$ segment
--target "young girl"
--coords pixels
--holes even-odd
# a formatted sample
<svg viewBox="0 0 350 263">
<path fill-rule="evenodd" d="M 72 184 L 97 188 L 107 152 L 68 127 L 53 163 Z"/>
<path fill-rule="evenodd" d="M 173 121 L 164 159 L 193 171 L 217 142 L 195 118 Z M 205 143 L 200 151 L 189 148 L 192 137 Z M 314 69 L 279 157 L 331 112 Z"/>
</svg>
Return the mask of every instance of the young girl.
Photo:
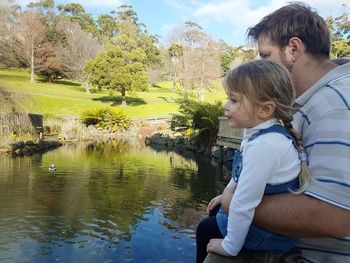
<svg viewBox="0 0 350 263">
<path fill-rule="evenodd" d="M 224 79 L 225 90 L 229 98 L 224 107 L 225 113 L 231 128 L 245 128 L 243 139 L 239 150 L 235 153 L 232 170 L 232 178 L 222 194 L 212 199 L 208 206 L 208 212 L 211 211 L 225 199 L 232 197 L 227 215 L 222 205 L 215 216 L 210 216 L 199 224 L 196 235 L 197 243 L 197 262 L 203 262 L 208 251 L 227 256 L 236 256 L 242 247 L 249 249 L 268 251 L 272 253 L 285 253 L 291 250 L 296 244 L 297 240 L 271 233 L 252 225 L 255 210 L 264 195 L 276 194 L 288 192 L 302 192 L 308 185 L 310 178 L 308 172 L 304 148 L 300 138 L 292 127 L 292 105 L 295 95 L 289 72 L 282 66 L 267 60 L 256 60 L 240 66 L 228 72 Z"/>
</svg>

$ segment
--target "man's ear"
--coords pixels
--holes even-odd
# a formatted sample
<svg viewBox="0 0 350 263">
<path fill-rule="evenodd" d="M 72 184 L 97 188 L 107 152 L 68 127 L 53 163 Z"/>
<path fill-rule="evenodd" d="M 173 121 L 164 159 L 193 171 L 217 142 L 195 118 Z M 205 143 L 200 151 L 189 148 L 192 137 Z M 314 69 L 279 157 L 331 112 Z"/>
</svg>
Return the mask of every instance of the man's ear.
<svg viewBox="0 0 350 263">
<path fill-rule="evenodd" d="M 303 43 L 300 38 L 296 37 L 293 37 L 289 39 L 288 46 L 289 51 L 292 61 L 295 63 L 301 55 L 303 53 L 305 53 L 305 47 Z"/>
<path fill-rule="evenodd" d="M 259 107 L 258 113 L 258 117 L 262 119 L 266 119 L 271 118 L 274 114 L 276 108 L 276 104 L 275 103 L 271 101 L 269 101 L 262 103 Z"/>
</svg>

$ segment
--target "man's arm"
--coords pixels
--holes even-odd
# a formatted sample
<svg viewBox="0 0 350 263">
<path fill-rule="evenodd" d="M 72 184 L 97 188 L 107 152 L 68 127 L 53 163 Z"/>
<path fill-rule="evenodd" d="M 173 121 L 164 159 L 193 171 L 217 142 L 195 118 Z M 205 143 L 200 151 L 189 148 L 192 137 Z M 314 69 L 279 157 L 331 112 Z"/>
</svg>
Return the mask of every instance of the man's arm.
<svg viewBox="0 0 350 263">
<path fill-rule="evenodd" d="M 259 206 L 257 207 L 253 223 L 257 226 L 282 235 L 301 237 L 341 237 L 350 236 L 350 211 L 343 209 L 304 194 L 285 194 L 279 195 L 265 196 Z"/>
<path fill-rule="evenodd" d="M 272 232 L 287 236 L 304 237 L 340 237 L 350 236 L 350 211 L 332 205 L 304 194 L 285 194 L 279 195 L 264 196 L 261 203 L 256 209 L 253 224 L 257 226 L 268 230 Z M 228 213 L 231 198 L 226 195 L 226 198 L 222 198 L 222 205 Z"/>
</svg>

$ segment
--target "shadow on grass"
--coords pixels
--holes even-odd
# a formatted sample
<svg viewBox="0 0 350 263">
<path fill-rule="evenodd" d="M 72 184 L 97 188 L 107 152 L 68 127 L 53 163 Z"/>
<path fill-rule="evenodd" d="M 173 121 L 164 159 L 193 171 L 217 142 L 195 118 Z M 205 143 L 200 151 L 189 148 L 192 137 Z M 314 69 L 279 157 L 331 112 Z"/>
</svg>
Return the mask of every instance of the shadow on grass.
<svg viewBox="0 0 350 263">
<path fill-rule="evenodd" d="M 58 79 L 52 82 L 51 83 L 52 84 L 58 84 L 77 87 L 79 86 L 83 86 L 80 83 L 74 82 L 70 80 L 64 79 Z M 36 81 L 38 83 L 50 83 L 48 80 L 43 78 L 37 78 Z"/>
<path fill-rule="evenodd" d="M 83 86 L 79 83 L 78 83 L 68 80 L 58 80 L 54 83 L 65 85 L 76 86 Z"/>
<path fill-rule="evenodd" d="M 116 106 L 121 105 L 122 101 L 122 97 L 120 96 L 105 96 L 103 97 L 95 98 L 92 100 L 96 101 L 100 101 L 106 103 L 112 103 L 111 106 Z M 130 97 L 126 97 L 126 101 L 128 106 L 137 106 L 147 104 L 143 99 L 139 98 Z"/>
<path fill-rule="evenodd" d="M 170 99 L 166 97 L 161 96 L 163 97 L 157 97 L 164 100 L 165 102 L 170 103 L 172 103 L 168 100 Z"/>
</svg>

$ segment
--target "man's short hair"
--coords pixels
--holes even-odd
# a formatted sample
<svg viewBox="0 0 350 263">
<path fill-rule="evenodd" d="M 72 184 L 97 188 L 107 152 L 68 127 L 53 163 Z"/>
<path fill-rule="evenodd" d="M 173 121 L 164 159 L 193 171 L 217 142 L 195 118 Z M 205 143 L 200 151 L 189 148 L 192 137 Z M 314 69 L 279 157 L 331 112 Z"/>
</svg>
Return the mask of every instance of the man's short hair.
<svg viewBox="0 0 350 263">
<path fill-rule="evenodd" d="M 281 8 L 266 16 L 255 26 L 248 28 L 247 33 L 248 37 L 257 40 L 261 35 L 265 35 L 274 43 L 281 48 L 284 48 L 292 37 L 298 37 L 304 43 L 307 52 L 313 55 L 324 55 L 329 57 L 330 51 L 330 36 L 326 21 L 307 5 L 299 2 L 294 2 L 282 7 Z"/>
</svg>

